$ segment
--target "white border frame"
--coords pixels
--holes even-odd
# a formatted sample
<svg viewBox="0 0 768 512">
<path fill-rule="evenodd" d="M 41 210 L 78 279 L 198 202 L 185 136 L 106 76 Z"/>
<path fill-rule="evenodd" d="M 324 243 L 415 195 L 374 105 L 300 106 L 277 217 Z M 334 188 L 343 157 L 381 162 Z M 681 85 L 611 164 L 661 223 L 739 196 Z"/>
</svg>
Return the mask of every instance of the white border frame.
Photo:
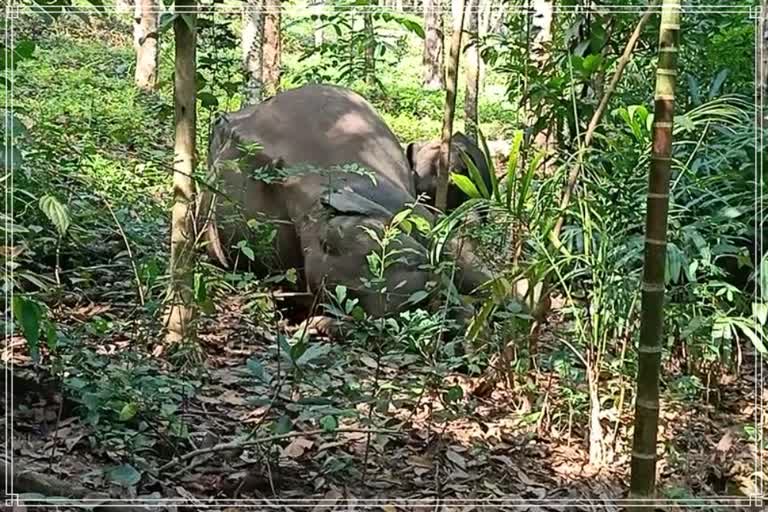
<svg viewBox="0 0 768 512">
<path fill-rule="evenodd" d="M 492 507 L 517 508 L 543 506 L 576 506 L 588 508 L 610 506 L 675 507 L 749 507 L 756 510 L 766 506 L 764 491 L 765 483 L 760 477 L 765 466 L 762 458 L 765 430 L 763 392 L 766 388 L 763 354 L 760 354 L 755 377 L 755 429 L 757 437 L 757 450 L 753 478 L 758 494 L 747 497 L 720 496 L 685 499 L 553 499 L 421 499 L 409 500 L 405 498 L 381 499 L 350 499 L 330 500 L 322 498 L 314 499 L 212 499 L 195 501 L 179 498 L 160 499 L 52 500 L 22 502 L 28 507 L 69 507 L 130 505 L 137 506 L 193 506 L 199 508 L 238 506 L 250 508 L 275 509 L 290 507 L 306 508 L 321 505 L 341 507 L 345 505 L 358 508 L 381 507 L 385 505 L 430 507 L 453 506 L 472 506 L 483 509 Z M 763 109 L 765 99 L 757 80 L 763 56 L 760 41 L 768 20 L 760 19 L 760 7 L 713 5 L 682 6 L 682 14 L 743 14 L 755 22 L 755 117 L 768 118 L 768 109 Z M 6 359 L 5 364 L 5 483 L 6 506 L 17 506 L 21 504 L 18 494 L 13 493 L 13 390 L 12 369 Z M 759 216 L 755 235 L 756 251 L 763 246 L 762 230 L 757 228 L 764 223 L 763 156 L 764 136 L 755 125 L 755 142 L 756 180 L 755 201 Z M 6 62 L 12 62 L 14 42 L 13 21 L 21 15 L 47 11 L 16 5 L 14 0 L 9 0 L 11 4 L 6 6 L 4 20 Z M 13 245 L 13 234 L 7 223 L 13 218 L 13 169 L 4 193 L 4 211 L 7 216 L 3 243 L 7 247 Z M 12 290 L 4 292 L 5 347 L 9 347 L 12 323 L 11 303 L 13 294 Z M 198 6 L 195 13 L 242 14 L 248 8 L 229 6 Z M 647 10 L 648 6 L 599 5 L 600 10 L 620 14 L 641 14 Z M 64 14 L 101 14 L 114 13 L 130 16 L 111 7 L 72 8 L 67 7 Z M 394 12 L 384 7 L 336 9 L 323 5 L 324 12 L 352 11 L 357 12 Z M 13 84 L 14 70 L 10 69 L 11 86 L 5 95 L 5 109 L 13 113 Z M 287 7 L 279 10 L 288 15 L 310 15 L 311 8 L 300 9 Z M 574 13 L 584 11 L 581 7 L 554 7 L 554 13 Z M 517 6 L 507 6 L 508 13 L 531 14 L 532 10 Z M 6 170 L 13 164 L 13 154 L 9 152 L 4 154 Z M 661 13 L 661 5 L 652 8 L 653 13 Z M 450 15 L 452 9 L 448 6 L 440 10 Z M 759 296 L 759 283 L 756 283 L 756 296 Z M 768 336 L 763 336 L 764 343 L 768 346 Z M 160 14 L 170 9 L 157 9 Z M 8 117 L 4 116 L 7 131 Z M 760 262 L 759 253 L 754 260 Z"/>
</svg>

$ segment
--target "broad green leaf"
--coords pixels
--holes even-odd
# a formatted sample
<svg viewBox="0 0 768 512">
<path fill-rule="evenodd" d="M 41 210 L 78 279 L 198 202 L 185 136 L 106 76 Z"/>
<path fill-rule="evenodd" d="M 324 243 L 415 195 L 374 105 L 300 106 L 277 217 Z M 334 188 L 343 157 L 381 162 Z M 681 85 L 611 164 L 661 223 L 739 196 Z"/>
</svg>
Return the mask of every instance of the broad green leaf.
<svg viewBox="0 0 768 512">
<path fill-rule="evenodd" d="M 759 335 L 745 322 L 737 322 L 735 325 L 750 339 L 753 344 L 755 348 L 759 353 L 764 355 L 768 354 L 768 352 L 762 340 L 763 336 Z"/>
<path fill-rule="evenodd" d="M 768 318 L 768 304 L 764 303 L 753 303 L 752 306 L 753 315 L 758 321 L 760 325 L 765 325 Z"/>
<path fill-rule="evenodd" d="M 283 415 L 273 424 L 274 432 L 279 435 L 289 433 L 292 429 L 293 425 L 292 421 L 288 415 Z"/>
<path fill-rule="evenodd" d="M 490 198 L 490 193 L 487 186 L 476 165 L 463 150 L 461 153 L 461 157 L 468 169 L 471 180 L 482 197 L 486 199 Z"/>
<path fill-rule="evenodd" d="M 322 345 L 316 344 L 308 347 L 303 353 L 296 361 L 296 366 L 303 366 L 307 364 L 316 359 L 320 358 L 324 356 L 330 352 L 330 347 L 327 345 Z"/>
<path fill-rule="evenodd" d="M 463 390 L 460 386 L 456 385 L 450 388 L 444 393 L 443 398 L 445 402 L 450 403 L 458 401 L 462 399 L 464 395 Z"/>
<path fill-rule="evenodd" d="M 478 129 L 477 133 L 481 146 L 487 169 L 490 171 L 491 191 L 493 196 L 497 202 L 501 202 L 498 178 L 495 171 L 495 165 L 493 161 L 493 158 L 488 147 L 486 139 L 481 130 Z"/>
<path fill-rule="evenodd" d="M 129 420 L 135 417 L 138 412 L 138 405 L 134 402 L 129 402 L 124 405 L 120 412 L 119 416 L 119 420 L 124 422 Z"/>
<path fill-rule="evenodd" d="M 257 360 L 252 358 L 247 361 L 246 366 L 252 375 L 261 381 L 265 383 L 271 382 L 271 378 L 266 368 Z"/>
<path fill-rule="evenodd" d="M 22 40 L 17 43 L 14 49 L 14 58 L 18 60 L 22 60 L 29 59 L 33 54 L 36 48 L 35 42 L 31 40 Z"/>
<path fill-rule="evenodd" d="M 200 92 L 197 96 L 201 103 L 204 108 L 214 108 L 218 107 L 218 100 L 215 95 L 208 92 Z"/>
<path fill-rule="evenodd" d="M 39 205 L 40 209 L 44 213 L 57 229 L 62 237 L 65 235 L 70 225 L 70 217 L 67 207 L 59 202 L 55 196 L 49 194 L 40 198 Z"/>
<path fill-rule="evenodd" d="M 480 199 L 481 196 L 471 179 L 466 176 L 456 173 L 451 173 L 450 177 L 452 182 L 458 186 L 461 191 L 471 198 Z"/>
<path fill-rule="evenodd" d="M 141 473 L 129 464 L 125 464 L 115 467 L 108 471 L 108 476 L 110 480 L 125 487 L 131 487 L 138 483 L 141 479 Z"/>
<path fill-rule="evenodd" d="M 325 415 L 320 420 L 320 425 L 325 431 L 332 432 L 336 430 L 338 426 L 338 423 L 335 417 L 330 415 Z"/>
<path fill-rule="evenodd" d="M 24 336 L 27 342 L 30 354 L 35 362 L 39 359 L 39 343 L 42 315 L 42 309 L 39 304 L 32 300 L 19 295 L 14 295 L 12 303 L 12 308 L 14 317 L 21 327 Z"/>
<path fill-rule="evenodd" d="M 183 13 L 179 15 L 185 23 L 190 31 L 194 33 L 196 29 L 196 16 L 193 14 L 187 13 Z"/>
<path fill-rule="evenodd" d="M 172 26 L 174 21 L 177 16 L 178 15 L 166 12 L 161 14 L 159 24 L 158 32 L 161 34 L 166 31 Z"/>
<path fill-rule="evenodd" d="M 712 83 L 708 95 L 708 99 L 712 99 L 719 95 L 721 88 L 727 77 L 729 73 L 729 69 L 725 68 L 726 69 L 721 70 L 715 78 Z"/>
</svg>

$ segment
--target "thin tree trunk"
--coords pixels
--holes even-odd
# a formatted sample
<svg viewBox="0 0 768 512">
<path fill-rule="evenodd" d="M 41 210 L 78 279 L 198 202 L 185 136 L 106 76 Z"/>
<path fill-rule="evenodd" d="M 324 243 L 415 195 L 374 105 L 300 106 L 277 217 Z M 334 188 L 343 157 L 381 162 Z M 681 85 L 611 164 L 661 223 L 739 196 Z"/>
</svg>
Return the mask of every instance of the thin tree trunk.
<svg viewBox="0 0 768 512">
<path fill-rule="evenodd" d="M 532 0 L 533 18 L 531 22 L 532 42 L 530 53 L 530 58 L 534 65 L 541 69 L 546 66 L 550 58 L 550 46 L 552 39 L 552 35 L 554 12 L 554 0 Z M 544 128 L 535 135 L 534 142 L 535 147 L 546 152 L 547 156 L 542 165 L 541 169 L 544 175 L 551 175 L 553 167 L 553 162 L 550 154 L 552 149 L 551 145 L 552 139 L 551 126 Z M 533 114 L 529 106 L 528 111 L 528 123 L 534 123 Z"/>
<path fill-rule="evenodd" d="M 374 31 L 372 11 L 377 5 L 377 0 L 370 0 L 364 15 L 364 28 L 366 35 L 365 60 L 366 76 L 366 81 L 369 85 L 373 85 L 375 82 L 375 33 Z"/>
<path fill-rule="evenodd" d="M 395 8 L 397 12 L 403 12 L 403 0 L 396 0 L 395 4 Z"/>
<path fill-rule="evenodd" d="M 281 66 L 281 0 L 265 0 L 264 36 L 263 49 L 263 69 L 264 89 L 267 95 L 275 95 L 279 89 Z"/>
<path fill-rule="evenodd" d="M 458 81 L 458 73 L 465 12 L 466 0 L 457 0 L 461 3 L 458 15 L 453 21 L 452 36 L 446 74 L 446 100 L 444 110 L 440 155 L 440 161 L 436 191 L 435 206 L 442 211 L 446 211 L 450 166 L 450 151 L 456 102 L 456 96 Z"/>
<path fill-rule="evenodd" d="M 136 53 L 135 83 L 139 89 L 146 91 L 155 90 L 157 83 L 158 49 L 158 5 L 156 0 L 136 0 L 134 13 L 134 46 Z"/>
<path fill-rule="evenodd" d="M 441 4 L 440 0 L 424 0 L 424 27 L 425 35 L 423 56 L 424 72 L 424 88 L 428 90 L 437 90 L 442 89 L 445 85 L 445 81 L 443 73 L 443 38 Z"/>
<path fill-rule="evenodd" d="M 263 11 L 264 0 L 247 0 L 244 12 L 244 20 L 242 36 L 242 46 L 243 68 L 245 76 L 245 89 L 244 100 L 246 104 L 254 104 L 262 101 L 264 88 L 263 77 L 263 52 L 264 20 Z"/>
<path fill-rule="evenodd" d="M 193 225 L 195 186 L 192 178 L 195 166 L 196 114 L 196 28 L 195 0 L 176 0 L 176 13 L 184 13 L 174 20 L 175 48 L 174 95 L 175 111 L 175 150 L 173 183 L 174 203 L 172 207 L 169 306 L 166 321 L 167 329 L 166 342 L 173 343 L 195 340 L 196 334 L 194 322 L 196 314 L 193 298 L 193 270 L 194 264 Z"/>
<path fill-rule="evenodd" d="M 464 106 L 465 116 L 465 132 L 470 139 L 477 141 L 477 131 L 479 126 L 478 117 L 478 99 L 480 60 L 478 48 L 479 41 L 478 26 L 478 0 L 467 0 L 467 7 L 469 15 L 468 30 L 471 40 L 466 52 L 466 82 Z"/>
<path fill-rule="evenodd" d="M 638 352 L 638 371 L 631 472 L 630 496 L 640 498 L 652 498 L 655 491 L 656 450 L 659 410 L 659 378 L 662 352 L 664 287 L 667 224 L 669 197 L 675 92 L 679 34 L 680 30 L 680 5 L 677 0 L 663 0 L 660 29 L 659 54 L 656 81 L 652 152 L 647 200 L 646 229 L 640 334 Z"/>
<path fill-rule="evenodd" d="M 493 6 L 493 0 L 479 0 L 479 10 L 478 31 L 481 38 L 483 38 L 489 34 L 490 22 L 491 14 Z M 479 83 L 484 83 L 485 75 L 485 67 L 481 65 L 479 69 Z"/>
<path fill-rule="evenodd" d="M 322 45 L 324 41 L 323 29 L 319 27 L 321 27 L 323 23 L 321 20 L 316 21 L 317 27 L 314 32 L 314 44 L 316 48 Z M 324 8 L 324 0 L 314 0 L 311 4 L 310 9 L 313 14 L 318 15 L 322 15 Z"/>
<path fill-rule="evenodd" d="M 116 0 L 115 5 L 115 9 L 116 13 L 121 14 L 127 14 L 133 11 L 134 5 L 131 0 Z"/>
</svg>

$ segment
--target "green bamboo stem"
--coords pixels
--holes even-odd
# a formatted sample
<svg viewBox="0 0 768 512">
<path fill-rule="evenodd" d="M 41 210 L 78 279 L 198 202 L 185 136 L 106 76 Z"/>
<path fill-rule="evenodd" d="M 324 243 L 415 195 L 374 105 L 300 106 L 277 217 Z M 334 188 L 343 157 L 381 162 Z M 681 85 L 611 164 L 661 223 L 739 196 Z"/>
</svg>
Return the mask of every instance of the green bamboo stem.
<svg viewBox="0 0 768 512">
<path fill-rule="evenodd" d="M 631 472 L 630 498 L 653 498 L 655 493 L 656 451 L 659 411 L 659 379 L 662 349 L 663 327 L 664 283 L 668 210 L 676 75 L 680 26 L 680 0 L 663 0 L 662 7 L 659 48 L 659 58 L 656 75 L 655 106 L 652 152 L 647 200 L 646 229 L 640 336 L 638 352 L 638 371 Z"/>
</svg>

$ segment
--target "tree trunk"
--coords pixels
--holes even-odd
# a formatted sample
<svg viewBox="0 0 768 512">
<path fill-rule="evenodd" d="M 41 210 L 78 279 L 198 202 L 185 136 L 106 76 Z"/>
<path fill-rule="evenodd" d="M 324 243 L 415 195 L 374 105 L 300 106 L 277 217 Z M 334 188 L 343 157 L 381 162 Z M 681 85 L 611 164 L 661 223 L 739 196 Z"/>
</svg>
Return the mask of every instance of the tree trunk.
<svg viewBox="0 0 768 512">
<path fill-rule="evenodd" d="M 263 97 L 263 41 L 264 33 L 263 26 L 264 18 L 262 10 L 265 0 L 247 0 L 244 12 L 242 39 L 242 52 L 245 88 L 244 101 L 248 105 L 260 102 Z"/>
<path fill-rule="evenodd" d="M 544 64 L 549 58 L 549 51 L 548 46 L 552 40 L 552 29 L 554 9 L 554 0 L 532 0 L 531 4 L 533 9 L 532 30 L 533 41 L 532 42 L 531 59 L 539 66 Z"/>
<path fill-rule="evenodd" d="M 317 27 L 314 32 L 314 44 L 316 48 L 322 45 L 324 40 L 323 31 L 322 27 L 323 22 L 319 20 L 316 23 Z M 310 9 L 313 14 L 318 15 L 322 14 L 323 8 L 324 0 L 315 0 L 311 2 Z"/>
<path fill-rule="evenodd" d="M 465 133 L 471 139 L 477 141 L 477 131 L 479 126 L 478 119 L 478 100 L 480 61 L 478 46 L 479 42 L 478 23 L 479 14 L 478 10 L 478 0 L 467 0 L 467 7 L 469 16 L 468 29 L 471 40 L 466 52 L 466 82 L 464 106 L 465 116 Z"/>
<path fill-rule="evenodd" d="M 647 200 L 646 227 L 641 319 L 638 353 L 638 371 L 631 472 L 630 496 L 638 498 L 651 498 L 655 491 L 656 450 L 659 409 L 659 377 L 662 351 L 664 286 L 667 224 L 671 163 L 675 86 L 680 25 L 680 5 L 677 0 L 663 0 L 659 44 L 659 56 L 656 81 L 652 152 Z"/>
<path fill-rule="evenodd" d="M 479 8 L 478 32 L 480 37 L 483 38 L 489 34 L 490 21 L 493 3 L 493 0 L 479 0 L 478 10 Z M 484 83 L 485 73 L 484 66 L 481 65 L 479 69 L 479 83 Z"/>
<path fill-rule="evenodd" d="M 446 210 L 450 168 L 450 150 L 455 112 L 459 62 L 466 4 L 466 0 L 459 0 L 460 6 L 458 16 L 454 18 L 453 23 L 450 53 L 447 65 L 446 78 L 447 76 L 446 96 L 440 154 L 440 161 L 436 191 L 435 206 L 442 211 Z"/>
<path fill-rule="evenodd" d="M 134 15 L 134 46 L 136 53 L 135 83 L 139 89 L 146 91 L 155 90 L 157 83 L 158 49 L 158 5 L 156 0 L 136 0 Z"/>
<path fill-rule="evenodd" d="M 193 226 L 195 187 L 192 176 L 195 168 L 196 114 L 196 9 L 195 0 L 176 0 L 176 13 L 184 13 L 174 20 L 175 48 L 174 92 L 175 114 L 175 129 L 173 189 L 174 203 L 172 207 L 169 306 L 166 320 L 167 330 L 166 342 L 173 343 L 195 340 L 196 334 L 194 322 L 196 314 L 193 298 L 193 271 L 194 267 Z"/>
<path fill-rule="evenodd" d="M 375 33 L 374 31 L 372 11 L 377 5 L 377 0 L 370 0 L 364 15 L 364 28 L 366 36 L 365 59 L 365 65 L 366 81 L 370 87 L 375 83 Z"/>
<path fill-rule="evenodd" d="M 424 88 L 428 90 L 437 90 L 442 89 L 445 85 L 443 70 L 443 41 L 442 18 L 440 0 L 424 0 L 424 27 L 425 35 L 423 56 L 424 72 Z"/>
<path fill-rule="evenodd" d="M 134 8 L 134 3 L 130 0 L 116 0 L 115 5 L 115 10 L 117 14 L 127 14 L 131 12 Z"/>
<path fill-rule="evenodd" d="M 533 18 L 531 22 L 532 34 L 532 43 L 530 53 L 530 58 L 534 65 L 541 69 L 546 65 L 550 58 L 549 47 L 551 43 L 554 12 L 554 0 L 532 0 Z M 551 127 L 545 127 L 534 136 L 534 146 L 538 149 L 543 150 L 547 153 L 547 157 L 543 162 L 541 170 L 545 175 L 551 175 L 553 167 L 552 160 L 549 156 L 552 140 Z M 528 109 L 528 121 L 531 125 L 536 122 L 530 109 Z"/>
<path fill-rule="evenodd" d="M 264 87 L 266 94 L 270 96 L 276 94 L 279 89 L 281 66 L 281 0 L 265 0 L 264 36 L 263 49 L 263 73 Z"/>
</svg>

